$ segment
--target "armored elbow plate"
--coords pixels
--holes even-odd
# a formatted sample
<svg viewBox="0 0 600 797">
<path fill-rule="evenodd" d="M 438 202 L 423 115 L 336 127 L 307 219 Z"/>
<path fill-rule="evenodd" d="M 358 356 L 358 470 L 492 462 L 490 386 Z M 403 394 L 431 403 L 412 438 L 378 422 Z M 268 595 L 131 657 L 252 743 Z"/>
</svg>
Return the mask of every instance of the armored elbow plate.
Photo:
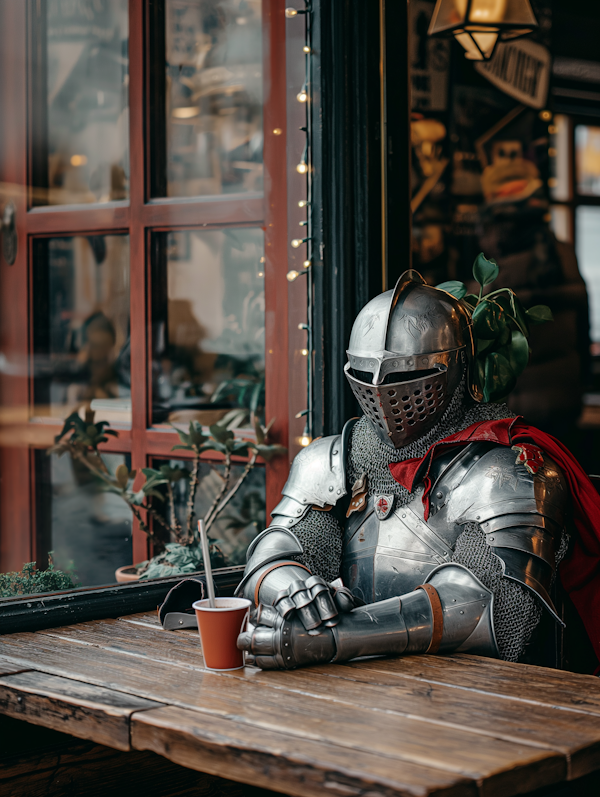
<svg viewBox="0 0 600 797">
<path fill-rule="evenodd" d="M 455 563 L 448 563 L 440 566 L 431 572 L 426 581 L 437 590 L 443 609 L 443 633 L 439 653 L 454 651 L 459 652 L 468 652 L 491 657 L 500 657 L 493 627 L 493 593 L 467 568 Z"/>
</svg>

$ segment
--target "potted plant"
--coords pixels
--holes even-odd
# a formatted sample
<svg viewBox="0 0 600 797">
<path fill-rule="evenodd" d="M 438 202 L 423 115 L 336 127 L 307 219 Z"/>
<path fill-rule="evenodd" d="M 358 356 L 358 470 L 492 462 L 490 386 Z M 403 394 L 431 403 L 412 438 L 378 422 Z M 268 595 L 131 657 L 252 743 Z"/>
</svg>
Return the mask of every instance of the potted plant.
<svg viewBox="0 0 600 797">
<path fill-rule="evenodd" d="M 258 456 L 267 461 L 286 452 L 283 446 L 269 443 L 268 435 L 272 422 L 264 428 L 254 415 L 255 441 L 237 438 L 231 427 L 239 426 L 248 415 L 246 410 L 234 410 L 207 430 L 196 420 L 190 421 L 187 432 L 176 428 L 180 443 L 171 450 L 184 450 L 192 453 L 191 468 L 162 464 L 159 469 L 143 468 L 141 474 L 144 480 L 139 489 L 133 489 L 138 472 L 121 463 L 112 474 L 100 455 L 98 446 L 119 433 L 105 421 L 94 423 L 93 412 L 83 420 L 76 411 L 68 417 L 48 454 L 69 454 L 73 460 L 88 469 L 107 491 L 118 495 L 127 505 L 157 551 L 152 558 L 136 565 L 119 568 L 115 575 L 119 582 L 191 573 L 203 569 L 202 553 L 195 517 L 195 501 L 198 488 L 201 457 L 205 452 L 214 451 L 222 455 L 222 460 L 216 468 L 222 483 L 204 518 L 207 532 L 237 494 L 256 464 Z M 176 509 L 175 488 L 183 480 L 189 484 L 184 523 L 179 519 Z M 217 542 L 209 538 L 212 567 L 223 567 L 228 563 Z M 240 475 L 234 475 L 233 456 L 248 458 Z"/>
<path fill-rule="evenodd" d="M 74 579 L 74 573 L 70 569 L 65 572 L 56 568 L 53 561 L 52 551 L 48 555 L 48 567 L 44 570 L 39 570 L 34 562 L 25 563 L 21 571 L 16 571 L 0 573 L 0 598 L 8 598 L 17 596 L 59 591 L 76 588 L 78 585 Z"/>
</svg>

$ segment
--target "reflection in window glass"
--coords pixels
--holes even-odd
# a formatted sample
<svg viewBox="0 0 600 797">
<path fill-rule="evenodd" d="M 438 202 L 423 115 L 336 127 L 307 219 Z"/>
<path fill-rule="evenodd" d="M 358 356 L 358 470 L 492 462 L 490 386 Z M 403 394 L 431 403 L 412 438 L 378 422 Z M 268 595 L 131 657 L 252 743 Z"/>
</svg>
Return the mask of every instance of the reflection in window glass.
<svg viewBox="0 0 600 797">
<path fill-rule="evenodd" d="M 34 289 L 35 415 L 64 418 L 76 410 L 83 416 L 90 409 L 96 411 L 96 420 L 131 422 L 129 335 L 129 239 L 126 235 L 100 236 L 53 238 L 35 242 L 34 257 Z"/>
<path fill-rule="evenodd" d="M 571 227 L 571 212 L 568 206 L 560 205 L 555 205 L 550 207 L 551 219 L 550 225 L 553 232 L 557 239 L 562 242 L 572 242 Z"/>
<path fill-rule="evenodd" d="M 600 208 L 580 206 L 576 210 L 576 242 L 577 256 L 580 272 L 586 282 L 590 306 L 590 338 L 595 343 L 600 342 Z"/>
<path fill-rule="evenodd" d="M 600 196 L 600 127 L 593 127 L 585 125 L 576 125 L 575 131 L 576 169 L 577 175 L 577 187 L 580 194 Z"/>
<path fill-rule="evenodd" d="M 210 553 L 213 567 L 225 567 L 245 564 L 247 549 L 253 538 L 266 527 L 265 472 L 264 467 L 256 467 L 250 471 L 229 503 L 224 507 L 208 530 L 209 541 L 219 548 Z M 223 485 L 222 476 L 223 469 L 216 464 L 201 462 L 199 469 L 199 483 L 197 488 L 195 504 L 195 518 L 206 518 Z M 175 511 L 181 527 L 185 530 L 190 477 L 175 482 L 173 490 Z M 192 464 L 188 461 L 171 460 L 167 461 L 155 460 L 153 467 L 158 468 L 166 464 L 173 469 L 180 469 L 189 474 Z M 148 573 L 148 577 L 162 577 L 173 573 L 172 567 L 161 565 L 159 560 Z M 244 472 L 244 465 L 234 465 L 231 471 L 230 486 L 234 487 Z M 166 515 L 170 510 L 166 502 L 156 502 L 157 509 Z M 202 569 L 200 546 L 195 544 L 198 566 L 194 569 Z M 154 523 L 155 534 L 161 535 L 161 527 Z M 194 562 L 194 556 L 190 555 L 190 561 Z"/>
<path fill-rule="evenodd" d="M 262 71 L 261 0 L 166 0 L 166 100 L 167 130 L 167 196 L 183 196 L 262 191 Z"/>
<path fill-rule="evenodd" d="M 85 467 L 67 455 L 49 457 L 41 450 L 37 455 L 37 476 L 39 494 L 43 497 L 38 508 L 39 540 L 44 551 L 52 551 L 54 564 L 60 570 L 71 573 L 73 580 L 81 586 L 90 586 L 115 583 L 115 569 L 132 564 L 132 515 L 128 507 L 119 496 L 106 491 L 100 481 L 91 475 Z M 129 464 L 123 454 L 104 454 L 102 459 L 112 474 L 120 464 Z"/>
<path fill-rule="evenodd" d="M 217 421 L 233 408 L 244 408 L 263 417 L 264 399 L 264 237 L 261 229 L 229 229 L 206 231 L 193 230 L 158 234 L 155 239 L 153 317 L 154 357 L 153 414 L 154 422 L 184 422 L 195 419 L 206 425 Z"/>
<path fill-rule="evenodd" d="M 38 204 L 84 203 L 126 199 L 128 195 L 128 0 L 95 0 L 91 2 L 65 2 L 61 0 L 48 0 L 46 8 L 47 58 L 44 81 L 47 89 L 47 180 L 36 181 L 47 186 L 49 192 L 42 191 L 36 198 Z"/>
</svg>

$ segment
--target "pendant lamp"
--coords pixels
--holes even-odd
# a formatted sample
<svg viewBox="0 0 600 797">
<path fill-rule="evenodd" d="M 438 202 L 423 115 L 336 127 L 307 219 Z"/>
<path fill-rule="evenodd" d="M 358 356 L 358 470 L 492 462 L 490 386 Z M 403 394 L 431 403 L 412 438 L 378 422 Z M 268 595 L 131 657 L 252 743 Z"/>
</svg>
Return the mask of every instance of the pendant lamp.
<svg viewBox="0 0 600 797">
<path fill-rule="evenodd" d="M 528 0 L 437 0 L 427 35 L 437 37 L 448 37 L 453 35 L 465 50 L 466 58 L 472 60 L 489 60 L 493 55 L 497 42 L 522 37 L 532 32 L 538 25 L 535 15 Z"/>
</svg>

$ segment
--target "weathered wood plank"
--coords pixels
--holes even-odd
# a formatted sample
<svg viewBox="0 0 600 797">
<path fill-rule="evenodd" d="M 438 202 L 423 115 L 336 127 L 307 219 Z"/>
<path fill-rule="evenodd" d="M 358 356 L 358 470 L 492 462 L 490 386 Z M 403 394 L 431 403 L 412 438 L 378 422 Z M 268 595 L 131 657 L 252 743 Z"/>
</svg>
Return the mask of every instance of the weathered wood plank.
<svg viewBox="0 0 600 797">
<path fill-rule="evenodd" d="M 462 655 L 458 656 L 415 656 L 354 662 L 344 665 L 366 671 L 391 673 L 407 678 L 448 685 L 458 689 L 475 690 L 496 695 L 505 699 L 517 699 L 532 704 L 546 705 L 600 716 L 600 678 L 530 665 L 515 664 L 479 657 Z"/>
<path fill-rule="evenodd" d="M 565 778 L 567 774 L 565 757 L 551 750 L 479 735 L 476 731 L 430 723 L 414 717 L 380 711 L 322 698 L 304 692 L 275 689 L 260 682 L 270 674 L 255 670 L 244 679 L 220 675 L 138 656 L 118 647 L 127 645 L 123 640 L 115 640 L 115 647 L 109 649 L 60 636 L 39 633 L 29 640 L 25 634 L 0 639 L 3 653 L 10 648 L 23 657 L 28 648 L 47 672 L 51 669 L 61 676 L 66 669 L 76 678 L 212 715 L 235 719 L 250 735 L 268 730 L 324 742 L 334 740 L 338 746 L 357 751 L 366 751 L 427 767 L 446 769 L 480 781 L 486 794 L 509 794 L 517 783 L 532 783 L 531 788 Z M 146 649 L 153 647 L 146 639 Z"/>
<path fill-rule="evenodd" d="M 134 624 L 142 626 L 151 626 L 157 629 L 163 629 L 159 620 L 157 611 L 152 612 L 143 612 L 131 615 L 123 616 L 116 619 L 124 623 Z"/>
<path fill-rule="evenodd" d="M 520 698 L 513 699 L 402 676 L 402 672 L 386 672 L 387 660 L 371 660 L 350 665 L 329 665 L 288 672 L 259 673 L 253 670 L 230 674 L 235 678 L 252 678 L 264 686 L 312 695 L 319 698 L 386 712 L 393 712 L 510 741 L 551 749 L 566 755 L 569 767 L 568 778 L 575 778 L 595 770 L 600 764 L 600 724 L 594 715 L 573 716 L 573 711 L 559 711 L 551 704 L 532 704 Z M 155 660 L 198 669 L 203 667 L 197 632 L 169 632 L 129 626 L 125 635 L 116 622 L 108 620 L 60 629 L 45 634 L 131 654 L 148 656 Z M 540 668 L 529 668 L 519 665 L 507 668 L 500 662 L 500 670 L 508 669 L 511 679 L 533 670 L 536 674 Z M 478 672 L 495 663 L 478 657 Z M 438 665 L 441 657 L 425 657 L 432 660 Z M 521 682 L 516 683 L 517 690 L 523 691 Z M 584 685 L 589 686 L 589 679 L 584 677 Z M 411 657 L 419 662 L 423 657 Z"/>
<path fill-rule="evenodd" d="M 0 656 L 0 676 L 12 674 L 22 672 L 24 668 L 16 664 L 10 660 Z"/>
<path fill-rule="evenodd" d="M 352 752 L 327 742 L 317 742 L 271 731 L 250 734 L 237 722 L 216 717 L 201 716 L 196 712 L 173 706 L 132 715 L 132 745 L 139 750 L 152 750 L 179 764 L 213 774 L 226 773 L 230 778 L 302 797 L 350 797 L 370 794 L 385 797 L 477 797 L 477 784 L 460 776 L 437 769 L 427 769 L 367 752 Z"/>
<path fill-rule="evenodd" d="M 43 673 L 31 671 L 0 677 L 0 712 L 9 716 L 96 742 L 120 750 L 129 750 L 129 718 L 133 712 L 158 707 L 160 703 L 73 680 Z"/>
</svg>

